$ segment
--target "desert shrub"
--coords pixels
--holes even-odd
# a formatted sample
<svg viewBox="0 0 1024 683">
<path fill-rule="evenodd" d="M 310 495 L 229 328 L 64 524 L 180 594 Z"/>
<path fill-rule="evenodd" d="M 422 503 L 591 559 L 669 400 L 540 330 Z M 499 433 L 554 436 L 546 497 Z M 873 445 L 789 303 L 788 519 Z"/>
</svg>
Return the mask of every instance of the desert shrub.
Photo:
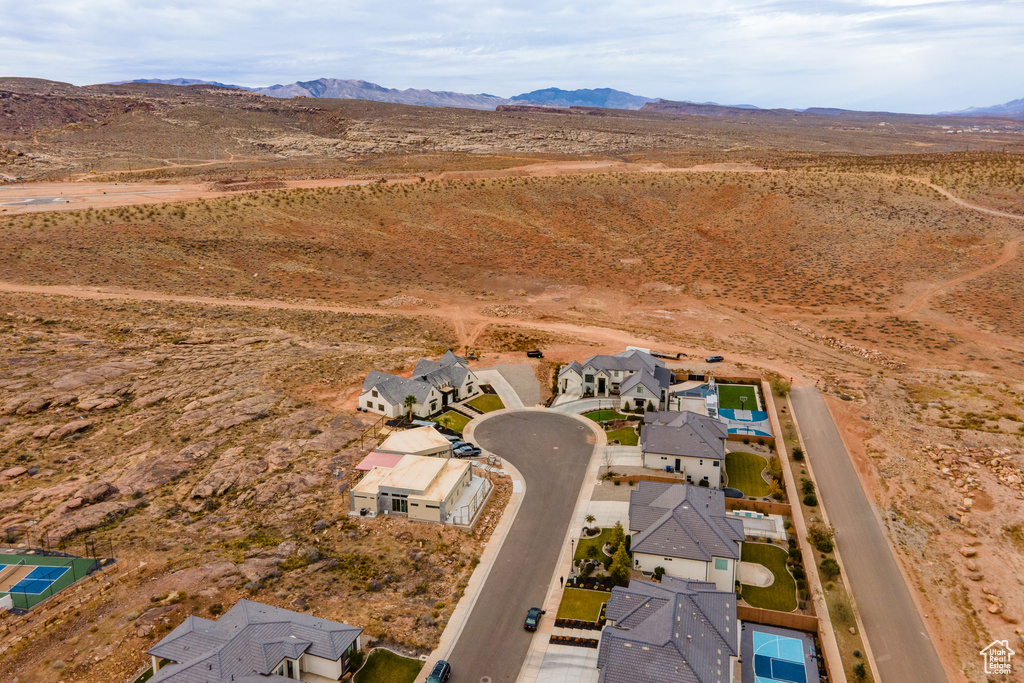
<svg viewBox="0 0 1024 683">
<path fill-rule="evenodd" d="M 808 493 L 803 498 L 803 504 L 809 507 L 813 507 L 817 506 L 818 502 L 817 497 L 812 493 Z"/>
<path fill-rule="evenodd" d="M 795 446 L 792 450 L 792 459 L 799 462 L 804 460 L 804 454 L 803 450 L 799 446 Z"/>
<path fill-rule="evenodd" d="M 804 494 L 815 494 L 815 485 L 813 481 L 808 478 L 801 478 L 801 489 Z"/>
<path fill-rule="evenodd" d="M 840 574 L 840 568 L 837 561 L 832 558 L 826 558 L 820 565 L 821 570 L 829 579 L 833 579 Z"/>
<path fill-rule="evenodd" d="M 822 523 L 813 523 L 808 528 L 808 541 L 822 553 L 828 553 L 832 552 L 834 545 L 833 540 L 834 536 L 834 532 L 832 528 Z"/>
</svg>

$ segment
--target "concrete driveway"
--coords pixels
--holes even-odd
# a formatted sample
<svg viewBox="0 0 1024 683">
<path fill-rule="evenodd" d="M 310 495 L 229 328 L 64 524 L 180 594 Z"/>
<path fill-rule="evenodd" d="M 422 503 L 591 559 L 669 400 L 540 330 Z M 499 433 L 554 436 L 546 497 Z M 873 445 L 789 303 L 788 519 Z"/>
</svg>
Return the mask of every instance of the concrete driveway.
<svg viewBox="0 0 1024 683">
<path fill-rule="evenodd" d="M 588 466 L 594 447 L 594 433 L 578 419 L 550 412 L 524 411 L 495 415 L 480 423 L 474 430 L 474 439 L 485 449 L 511 462 L 526 482 L 526 491 L 521 506 L 458 640 L 447 657 L 453 668 L 451 683 L 479 683 L 485 676 L 493 683 L 512 683 L 517 679 L 534 636 L 522 628 L 528 607 L 543 605 Z M 554 619 L 554 614 L 546 614 L 543 619 Z"/>
<path fill-rule="evenodd" d="M 791 396 L 793 408 L 828 520 L 836 529 L 836 544 L 864 625 L 865 634 L 881 679 L 885 683 L 939 683 L 948 681 L 933 644 L 887 541 L 879 519 L 859 482 L 859 478 L 826 404 L 816 388 L 793 389 Z"/>
</svg>

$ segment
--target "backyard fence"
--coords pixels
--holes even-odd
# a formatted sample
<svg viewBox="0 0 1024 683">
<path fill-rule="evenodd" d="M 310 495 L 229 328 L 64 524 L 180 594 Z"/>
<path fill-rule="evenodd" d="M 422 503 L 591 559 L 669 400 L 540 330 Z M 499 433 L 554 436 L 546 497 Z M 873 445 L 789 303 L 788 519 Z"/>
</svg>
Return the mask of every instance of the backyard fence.
<svg viewBox="0 0 1024 683">
<path fill-rule="evenodd" d="M 788 612 L 783 612 L 741 605 L 737 605 L 737 619 L 742 621 L 793 629 L 817 634 L 819 626 L 818 618 L 814 616 Z"/>
<path fill-rule="evenodd" d="M 758 512 L 764 514 L 775 514 L 790 518 L 792 515 L 792 510 L 790 505 L 776 502 L 729 498 L 725 498 L 725 506 L 727 510 L 740 510 Z"/>
</svg>

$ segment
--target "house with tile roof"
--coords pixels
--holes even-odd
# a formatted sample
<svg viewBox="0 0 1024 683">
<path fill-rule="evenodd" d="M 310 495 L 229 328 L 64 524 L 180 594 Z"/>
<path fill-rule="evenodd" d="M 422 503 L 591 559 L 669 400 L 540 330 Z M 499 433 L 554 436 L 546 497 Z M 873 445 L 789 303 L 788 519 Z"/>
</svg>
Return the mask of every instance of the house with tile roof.
<svg viewBox="0 0 1024 683">
<path fill-rule="evenodd" d="M 215 622 L 192 615 L 146 652 L 152 656 L 154 674 L 150 681 L 154 683 L 220 683 L 254 681 L 260 682 L 298 680 L 307 683 L 323 683 L 340 680 L 348 671 L 352 655 L 359 650 L 362 629 L 305 614 L 242 599 Z M 170 661 L 161 667 L 157 664 L 162 660 Z"/>
<path fill-rule="evenodd" d="M 606 607 L 607 624 L 602 633 L 598 655 L 599 683 L 734 683 L 739 680 L 738 667 L 740 625 L 737 616 L 737 600 L 735 592 L 719 590 L 711 583 L 664 576 L 662 583 L 634 580 L 626 588 L 618 587 L 613 589 Z"/>
<path fill-rule="evenodd" d="M 645 413 L 639 441 L 645 466 L 654 469 L 685 473 L 687 482 L 699 484 L 702 480 L 707 480 L 707 486 L 718 489 L 722 487 L 722 473 L 725 457 L 725 443 L 728 437 L 728 426 L 720 419 L 689 411 L 661 411 Z"/>
<path fill-rule="evenodd" d="M 559 392 L 563 394 L 577 394 L 581 396 L 607 397 L 618 396 L 620 408 L 631 410 L 644 409 L 655 410 L 665 407 L 671 386 L 675 378 L 674 373 L 667 369 L 663 362 L 653 357 L 647 350 L 631 347 L 616 355 L 595 355 L 581 363 L 573 361 L 560 369 L 558 379 Z"/>
<path fill-rule="evenodd" d="M 651 573 L 661 566 L 667 576 L 710 582 L 723 591 L 734 591 L 744 536 L 742 520 L 726 516 L 724 495 L 723 491 L 690 485 L 640 481 L 631 494 L 628 514 L 634 569 Z"/>
<path fill-rule="evenodd" d="M 455 355 L 450 349 L 437 361 L 420 359 L 409 378 L 371 370 L 363 384 L 358 405 L 365 410 L 392 418 L 408 415 L 405 398 L 412 395 L 416 400 L 412 410 L 414 417 L 426 418 L 441 411 L 449 404 L 468 399 L 481 393 L 476 375 L 469 369 L 467 358 Z"/>
</svg>

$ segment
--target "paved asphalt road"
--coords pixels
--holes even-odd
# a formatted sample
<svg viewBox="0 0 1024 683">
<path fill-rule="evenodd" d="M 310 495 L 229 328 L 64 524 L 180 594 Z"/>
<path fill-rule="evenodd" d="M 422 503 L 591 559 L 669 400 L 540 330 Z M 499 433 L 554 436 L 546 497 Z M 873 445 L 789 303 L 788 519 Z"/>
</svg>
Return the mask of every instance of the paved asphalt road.
<svg viewBox="0 0 1024 683">
<path fill-rule="evenodd" d="M 527 609 L 532 606 L 542 606 L 594 447 L 591 431 L 577 420 L 560 414 L 530 411 L 510 413 L 490 418 L 475 430 L 474 437 L 480 446 L 510 461 L 519 471 L 525 481 L 526 492 L 517 516 L 497 556 L 479 597 L 457 642 L 447 657 L 454 671 L 449 683 L 478 683 L 486 676 L 494 683 L 511 683 L 516 680 L 527 655 L 533 635 L 522 628 Z M 554 619 L 554 614 L 546 614 L 542 619 Z"/>
<path fill-rule="evenodd" d="M 866 632 L 882 683 L 941 683 L 947 680 L 932 643 L 871 505 L 859 483 L 858 476 L 821 394 L 814 388 L 799 388 L 792 391 L 792 403 L 828 518 L 836 530 L 836 541 Z"/>
</svg>

